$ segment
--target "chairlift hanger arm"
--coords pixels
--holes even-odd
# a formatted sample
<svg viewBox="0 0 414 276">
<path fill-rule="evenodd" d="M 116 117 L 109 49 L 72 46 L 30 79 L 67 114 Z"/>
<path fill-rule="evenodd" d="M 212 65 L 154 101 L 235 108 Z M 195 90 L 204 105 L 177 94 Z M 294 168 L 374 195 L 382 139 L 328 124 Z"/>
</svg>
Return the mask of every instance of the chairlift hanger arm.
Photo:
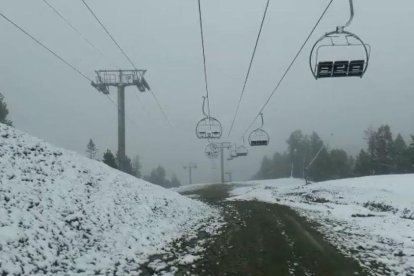
<svg viewBox="0 0 414 276">
<path fill-rule="evenodd" d="M 341 28 L 344 28 L 349 27 L 351 24 L 353 20 L 354 16 L 354 11 L 353 0 L 349 0 L 350 8 L 350 17 L 346 24 Z"/>
<path fill-rule="evenodd" d="M 339 26 L 337 27 L 337 31 L 340 33 L 342 33 L 344 29 L 350 26 L 353 20 L 354 16 L 354 9 L 353 0 L 349 0 L 350 12 L 350 16 L 348 20 L 343 26 Z"/>
<path fill-rule="evenodd" d="M 205 103 L 207 98 L 208 97 L 204 96 L 203 97 L 202 112 L 205 117 L 209 117 L 209 116 L 205 111 Z"/>
<path fill-rule="evenodd" d="M 263 113 L 260 113 L 261 119 L 261 127 L 259 128 L 263 128 L 264 124 L 264 120 Z"/>
</svg>

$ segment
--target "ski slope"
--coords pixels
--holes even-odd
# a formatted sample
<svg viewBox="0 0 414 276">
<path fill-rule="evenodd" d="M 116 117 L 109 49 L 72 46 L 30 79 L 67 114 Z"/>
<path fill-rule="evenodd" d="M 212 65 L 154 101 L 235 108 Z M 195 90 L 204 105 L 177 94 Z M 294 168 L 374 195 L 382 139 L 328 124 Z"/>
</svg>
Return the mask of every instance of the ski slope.
<svg viewBox="0 0 414 276">
<path fill-rule="evenodd" d="M 202 227 L 211 232 L 217 231 L 219 217 L 219 211 L 200 202 L 189 199 L 176 193 L 138 179 L 111 168 L 100 162 L 88 159 L 74 152 L 60 149 L 12 128 L 0 124 L 0 275 L 32 275 L 36 274 L 49 275 L 89 275 L 100 274 L 129 275 L 139 274 L 139 265 L 146 261 L 148 256 L 161 252 L 170 242 L 185 235 L 189 235 Z"/>
<path fill-rule="evenodd" d="M 359 260 L 362 265 L 372 271 L 374 275 L 414 275 L 414 175 L 393 175 L 366 177 L 314 183 L 306 186 L 303 180 L 295 179 L 285 179 L 245 182 L 243 186 L 236 186 L 231 193 L 232 197 L 227 200 L 256 200 L 290 206 L 296 210 L 310 221 L 316 224 L 319 231 L 323 233 L 325 237 L 339 248 L 346 254 Z"/>
</svg>

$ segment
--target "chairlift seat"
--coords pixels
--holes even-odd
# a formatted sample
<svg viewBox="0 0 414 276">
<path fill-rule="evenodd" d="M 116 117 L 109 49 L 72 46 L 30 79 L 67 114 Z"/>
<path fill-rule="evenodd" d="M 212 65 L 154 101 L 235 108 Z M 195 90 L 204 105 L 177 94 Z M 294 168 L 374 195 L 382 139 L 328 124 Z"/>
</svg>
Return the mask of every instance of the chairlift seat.
<svg viewBox="0 0 414 276">
<path fill-rule="evenodd" d="M 332 78 L 333 77 L 344 77 L 348 76 L 349 61 L 336 61 L 333 66 Z"/>
<path fill-rule="evenodd" d="M 327 61 L 323 62 L 319 62 L 317 68 L 317 77 L 320 78 L 330 77 L 332 76 L 333 66 L 334 68 L 334 63 L 329 61 L 330 62 Z"/>
<path fill-rule="evenodd" d="M 250 145 L 253 146 L 267 146 L 268 144 L 268 140 L 252 140 L 251 142 L 250 140 Z"/>
<path fill-rule="evenodd" d="M 362 77 L 364 72 L 365 60 L 352 60 L 350 61 L 339 61 L 333 62 L 329 61 L 319 62 L 317 68 L 317 78 L 341 77 Z"/>
<path fill-rule="evenodd" d="M 350 61 L 349 68 L 348 76 L 351 76 L 362 77 L 364 72 L 365 64 L 365 60 L 352 60 L 354 61 Z"/>
</svg>

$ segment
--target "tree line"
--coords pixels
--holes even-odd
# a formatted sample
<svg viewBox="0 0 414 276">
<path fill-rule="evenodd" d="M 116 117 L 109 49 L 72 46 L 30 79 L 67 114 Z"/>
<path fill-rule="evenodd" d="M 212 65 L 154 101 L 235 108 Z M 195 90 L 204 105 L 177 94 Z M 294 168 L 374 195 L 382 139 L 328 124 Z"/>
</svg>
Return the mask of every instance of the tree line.
<svg viewBox="0 0 414 276">
<path fill-rule="evenodd" d="M 259 171 L 254 175 L 253 179 L 270 179 L 290 177 L 305 178 L 311 181 L 320 181 L 343 178 L 373 175 L 409 173 L 414 173 L 414 135 L 411 135 L 409 143 L 405 141 L 401 134 L 397 134 L 394 138 L 389 125 L 383 125 L 376 129 L 369 129 L 365 131 L 366 148 L 360 150 L 359 154 L 355 157 L 349 154 L 344 149 L 330 149 L 327 145 L 316 132 L 308 135 L 299 130 L 293 131 L 287 140 L 287 149 L 281 153 L 277 152 L 271 157 L 265 156 L 262 160 Z"/>
<path fill-rule="evenodd" d="M 174 173 L 170 179 L 167 178 L 166 171 L 161 165 L 151 171 L 149 175 L 142 175 L 142 167 L 139 156 L 137 154 L 132 160 L 127 156 L 121 159 L 118 154 L 114 155 L 108 148 L 103 155 L 102 162 L 113 168 L 121 170 L 126 173 L 127 173 L 136 177 L 161 186 L 167 188 L 177 187 L 182 186 L 178 178 Z M 91 138 L 87 145 L 86 153 L 90 159 L 95 159 L 98 150 L 95 144 Z"/>
</svg>

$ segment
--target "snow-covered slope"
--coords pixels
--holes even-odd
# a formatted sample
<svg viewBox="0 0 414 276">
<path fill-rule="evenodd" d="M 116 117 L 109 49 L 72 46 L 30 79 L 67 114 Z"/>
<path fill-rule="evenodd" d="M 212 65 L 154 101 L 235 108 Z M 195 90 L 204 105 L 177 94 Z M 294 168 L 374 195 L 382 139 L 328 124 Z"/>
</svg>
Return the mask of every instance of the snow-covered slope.
<svg viewBox="0 0 414 276">
<path fill-rule="evenodd" d="M 0 123 L 0 275 L 15 274 L 31 275 L 36 274 L 79 274 L 92 275 L 96 273 L 109 274 L 117 271 L 121 275 L 138 273 L 139 265 L 151 254 L 157 253 L 172 240 L 178 238 L 203 224 L 213 225 L 219 215 L 218 211 L 211 208 L 206 205 L 112 169 L 102 163 L 85 158 L 73 152 L 60 149 Z"/>
<path fill-rule="evenodd" d="M 361 264 L 373 270 L 373 275 L 414 275 L 414 174 L 409 175 L 394 175 L 366 177 L 314 183 L 310 185 L 304 185 L 304 180 L 292 179 L 286 179 L 259 181 L 252 181 L 249 186 L 236 187 L 232 192 L 233 197 L 229 200 L 256 200 L 287 205 L 292 207 L 309 220 L 317 223 L 321 232 L 333 243 L 343 250 L 347 254 L 360 260 Z"/>
</svg>

